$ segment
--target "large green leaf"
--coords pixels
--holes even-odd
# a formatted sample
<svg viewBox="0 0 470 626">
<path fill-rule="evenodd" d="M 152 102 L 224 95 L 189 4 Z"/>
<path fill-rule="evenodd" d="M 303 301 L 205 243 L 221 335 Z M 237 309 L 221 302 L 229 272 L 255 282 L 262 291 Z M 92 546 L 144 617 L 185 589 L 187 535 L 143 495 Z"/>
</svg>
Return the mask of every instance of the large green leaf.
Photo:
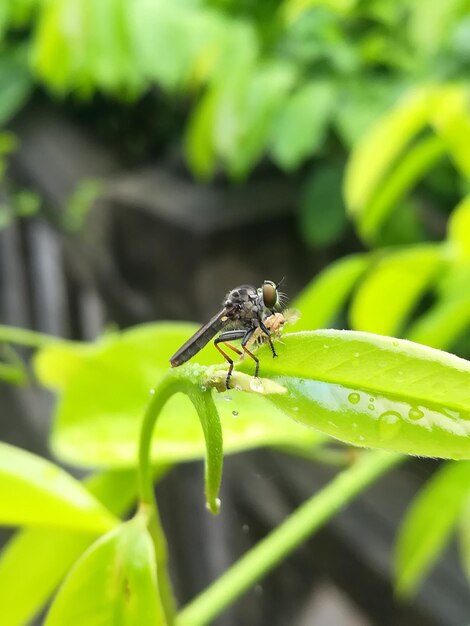
<svg viewBox="0 0 470 626">
<path fill-rule="evenodd" d="M 351 444 L 425 456 L 460 459 L 470 457 L 470 363 L 453 355 L 406 341 L 354 331 L 320 330 L 285 335 L 279 346 L 279 358 L 270 360 L 267 346 L 258 352 L 262 365 L 262 375 L 285 387 L 288 393 L 269 395 L 270 400 L 279 408 L 298 421 Z M 249 365 L 244 361 L 240 368 L 246 371 Z"/>
<path fill-rule="evenodd" d="M 147 530 L 144 517 L 139 515 L 133 520 L 122 525 L 97 541 L 83 556 L 75 566 L 59 591 L 46 618 L 45 626 L 89 626 L 93 624 L 99 624 L 127 626 L 158 626 L 166 623 L 160 601 L 157 594 L 155 556 L 153 544 Z"/>
<path fill-rule="evenodd" d="M 37 615 L 73 565 L 81 555 L 95 540 L 97 533 L 85 533 L 60 529 L 38 528 L 27 528 L 17 532 L 0 553 L 0 602 L 3 626 L 26 626 Z M 86 488 L 114 514 L 119 516 L 129 509 L 137 497 L 137 477 L 134 471 L 110 471 L 86 480 Z"/>
<path fill-rule="evenodd" d="M 381 259 L 365 278 L 357 290 L 350 309 L 350 316 L 351 326 L 355 329 L 387 335 L 394 335 L 399 334 L 420 298 L 430 286 L 437 277 L 444 264 L 444 250 L 440 245 L 427 244 L 393 252 Z"/>
<path fill-rule="evenodd" d="M 468 85 L 464 84 L 451 84 L 440 87 L 432 108 L 430 112 L 430 122 L 444 142 L 451 157 L 464 176 L 468 178 L 470 174 L 470 157 L 468 147 L 470 140 L 470 103 Z"/>
<path fill-rule="evenodd" d="M 470 462 L 459 462 L 447 464 L 435 474 L 414 500 L 401 527 L 397 542 L 395 563 L 397 591 L 402 595 L 409 595 L 414 592 L 422 579 L 427 573 L 442 551 L 455 525 L 464 503 L 470 493 Z"/>
<path fill-rule="evenodd" d="M 0 523 L 7 525 L 31 525 L 59 527 L 92 532 L 105 532 L 114 526 L 117 520 L 77 481 L 59 467 L 35 455 L 4 443 L 0 443 Z"/>
<path fill-rule="evenodd" d="M 395 164 L 399 156 L 408 145 L 412 138 L 420 132 L 427 123 L 429 111 L 432 105 L 432 96 L 434 92 L 431 87 L 422 87 L 411 92 L 399 105 L 386 115 L 382 117 L 356 147 L 352 154 L 348 165 L 344 188 L 346 201 L 351 213 L 359 216 L 367 207 L 380 187 L 383 179 Z"/>
<path fill-rule="evenodd" d="M 95 346 L 68 345 L 52 346 L 42 350 L 35 361 L 39 378 L 51 386 L 59 386 L 61 390 L 52 437 L 52 444 L 56 453 L 69 461 L 86 466 L 135 466 L 137 457 L 137 444 L 143 415 L 152 390 L 159 382 L 169 367 L 168 359 L 197 328 L 193 324 L 171 323 L 156 323 L 142 326 L 105 338 Z M 264 398 L 234 390 L 221 394 L 215 394 L 215 401 L 222 421 L 225 452 L 232 452 L 256 446 L 302 441 L 314 443 L 315 435 L 287 420 L 283 414 L 267 404 Z M 177 394 L 165 405 L 155 430 L 152 449 L 153 460 L 162 462 L 204 457 L 205 450 L 203 433 L 194 408 L 187 397 Z M 212 345 L 208 345 L 194 360 L 207 365 L 219 361 L 220 357 Z"/>
<path fill-rule="evenodd" d="M 354 254 L 338 260 L 331 264 L 318 275 L 300 294 L 293 302 L 293 307 L 298 308 L 301 314 L 300 320 L 296 324 L 295 330 L 311 330 L 330 326 L 339 314 L 357 281 L 370 265 L 372 256 L 364 254 Z"/>
<path fill-rule="evenodd" d="M 370 201 L 361 213 L 358 222 L 358 227 L 361 234 L 365 239 L 373 241 L 381 227 L 386 224 L 391 215 L 400 205 L 409 193 L 418 182 L 445 154 L 446 146 L 441 137 L 429 136 L 420 140 L 409 149 L 393 170 L 386 176 Z"/>
</svg>

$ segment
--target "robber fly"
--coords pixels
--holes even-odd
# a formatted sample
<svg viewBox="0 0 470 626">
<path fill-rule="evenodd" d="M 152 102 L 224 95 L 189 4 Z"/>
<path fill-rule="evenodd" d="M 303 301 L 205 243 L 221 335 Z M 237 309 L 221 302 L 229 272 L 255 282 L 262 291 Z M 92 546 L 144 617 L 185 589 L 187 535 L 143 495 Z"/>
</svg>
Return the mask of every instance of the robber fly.
<svg viewBox="0 0 470 626">
<path fill-rule="evenodd" d="M 249 350 L 250 340 L 256 333 L 263 333 L 270 345 L 273 357 L 277 356 L 272 340 L 271 333 L 265 322 L 270 316 L 275 315 L 281 304 L 281 295 L 278 290 L 279 285 L 271 281 L 265 280 L 259 289 L 249 285 L 242 285 L 229 291 L 225 297 L 222 309 L 195 333 L 170 359 L 172 367 L 180 366 L 196 354 L 220 331 L 224 328 L 231 328 L 218 336 L 214 341 L 215 346 L 229 364 L 226 385 L 228 390 L 234 365 L 234 361 L 229 357 L 219 345 L 221 343 L 239 355 L 248 354 L 255 362 L 255 378 L 259 372 L 259 359 Z M 240 339 L 243 352 L 228 342 Z"/>
</svg>

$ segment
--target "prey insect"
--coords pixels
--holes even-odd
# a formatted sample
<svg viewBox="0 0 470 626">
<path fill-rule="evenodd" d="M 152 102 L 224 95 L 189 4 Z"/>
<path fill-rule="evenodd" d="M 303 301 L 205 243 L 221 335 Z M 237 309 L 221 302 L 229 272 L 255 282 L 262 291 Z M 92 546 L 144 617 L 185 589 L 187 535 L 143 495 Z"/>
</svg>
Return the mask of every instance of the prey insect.
<svg viewBox="0 0 470 626">
<path fill-rule="evenodd" d="M 258 376 L 260 363 L 258 357 L 250 350 L 253 338 L 263 336 L 270 345 L 273 357 L 277 355 L 272 339 L 272 333 L 266 322 L 279 311 L 281 304 L 281 295 L 278 289 L 279 285 L 271 281 L 265 280 L 261 287 L 257 289 L 250 285 L 242 285 L 229 291 L 225 297 L 222 309 L 196 332 L 170 359 L 171 367 L 177 367 L 188 361 L 204 347 L 219 331 L 223 331 L 214 341 L 214 345 L 228 363 L 229 367 L 226 379 L 226 388 L 230 388 L 230 380 L 235 362 L 220 346 L 220 343 L 240 356 L 247 355 L 255 361 L 255 377 Z M 229 342 L 241 339 L 241 350 L 234 346 Z"/>
</svg>

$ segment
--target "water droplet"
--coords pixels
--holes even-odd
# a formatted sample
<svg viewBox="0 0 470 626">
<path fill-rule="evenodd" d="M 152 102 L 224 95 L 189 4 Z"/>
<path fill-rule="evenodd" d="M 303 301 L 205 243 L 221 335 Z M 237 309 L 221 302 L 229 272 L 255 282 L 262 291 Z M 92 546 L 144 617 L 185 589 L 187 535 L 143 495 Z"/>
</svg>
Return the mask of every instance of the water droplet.
<svg viewBox="0 0 470 626">
<path fill-rule="evenodd" d="M 415 420 L 415 421 L 420 419 L 424 416 L 424 412 L 420 409 L 417 407 L 411 407 L 409 411 L 408 416 L 411 420 Z"/>
<path fill-rule="evenodd" d="M 369 399 L 370 403 L 371 403 L 375 402 L 375 398 L 374 397 L 370 397 Z"/>
<path fill-rule="evenodd" d="M 236 417 L 237 417 L 239 413 L 237 412 L 239 411 L 233 410 L 232 413 L 233 416 Z"/>
<path fill-rule="evenodd" d="M 293 411 L 297 412 L 299 409 L 299 407 L 298 406 L 294 406 L 293 409 Z"/>
<path fill-rule="evenodd" d="M 262 384 L 261 380 L 257 377 L 253 377 L 250 382 L 250 388 L 254 391 L 259 392 L 263 392 L 264 390 L 263 384 Z"/>
<path fill-rule="evenodd" d="M 380 417 L 378 422 L 379 434 L 381 438 L 386 439 L 391 439 L 397 436 L 397 435 L 401 429 L 402 424 L 402 420 L 401 416 L 398 412 L 394 411 L 387 411 L 382 413 Z"/>
<path fill-rule="evenodd" d="M 217 511 L 220 510 L 221 504 L 221 500 L 218 498 L 216 498 L 215 501 L 216 509 Z M 205 504 L 207 510 L 211 511 L 211 508 L 208 502 L 206 502 L 206 506 Z"/>
<path fill-rule="evenodd" d="M 249 530 L 249 525 L 247 524 L 243 524 L 242 527 L 242 531 L 246 534 L 248 533 L 250 529 Z"/>
<path fill-rule="evenodd" d="M 353 356 L 356 358 L 357 358 L 361 355 L 360 354 L 359 352 L 355 352 Z"/>
<path fill-rule="evenodd" d="M 149 389 L 151 390 L 149 391 L 150 395 L 154 395 L 155 393 L 155 389 L 151 388 L 153 389 Z"/>
<path fill-rule="evenodd" d="M 323 347 L 325 349 L 329 349 L 330 346 L 328 344 L 324 344 Z"/>
<path fill-rule="evenodd" d="M 352 425 L 352 426 L 355 430 L 357 427 L 357 423 L 353 422 Z"/>
<path fill-rule="evenodd" d="M 375 405 L 373 404 L 369 404 L 368 407 L 368 409 L 372 411 L 375 410 Z"/>
<path fill-rule="evenodd" d="M 365 440 L 365 437 L 361 435 L 359 435 L 358 440 L 362 442 Z"/>
<path fill-rule="evenodd" d="M 223 399 L 228 402 L 232 401 L 232 397 L 227 395 L 228 396 L 224 396 Z"/>
<path fill-rule="evenodd" d="M 358 404 L 360 400 L 360 394 L 355 392 L 348 394 L 348 399 L 351 404 Z"/>
</svg>

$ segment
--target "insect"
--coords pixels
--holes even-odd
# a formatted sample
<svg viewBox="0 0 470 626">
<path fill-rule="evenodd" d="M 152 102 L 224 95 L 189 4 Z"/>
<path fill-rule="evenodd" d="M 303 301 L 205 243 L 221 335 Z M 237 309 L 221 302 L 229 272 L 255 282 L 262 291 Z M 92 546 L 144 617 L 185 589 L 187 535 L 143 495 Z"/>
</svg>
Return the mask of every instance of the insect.
<svg viewBox="0 0 470 626">
<path fill-rule="evenodd" d="M 259 360 L 251 351 L 249 347 L 255 334 L 264 336 L 270 345 L 273 357 L 277 356 L 272 339 L 270 330 L 265 322 L 274 315 L 281 305 L 282 295 L 278 290 L 280 283 L 276 284 L 272 281 L 265 280 L 260 288 L 249 285 L 241 285 L 229 291 L 225 297 L 222 309 L 196 332 L 169 360 L 173 368 L 183 364 L 195 355 L 221 330 L 227 328 L 214 341 L 215 346 L 229 364 L 226 380 L 226 386 L 228 390 L 234 365 L 233 359 L 220 347 L 221 343 L 240 356 L 245 354 L 251 357 L 255 362 L 255 378 L 259 372 Z M 240 350 L 228 342 L 242 339 Z"/>
</svg>

